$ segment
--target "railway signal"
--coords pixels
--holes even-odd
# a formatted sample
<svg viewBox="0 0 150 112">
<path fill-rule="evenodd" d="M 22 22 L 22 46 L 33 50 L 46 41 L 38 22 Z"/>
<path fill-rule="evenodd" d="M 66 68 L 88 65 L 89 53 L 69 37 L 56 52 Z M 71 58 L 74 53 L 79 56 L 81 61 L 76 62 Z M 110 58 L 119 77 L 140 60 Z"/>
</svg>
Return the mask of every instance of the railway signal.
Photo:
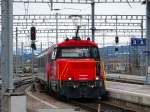
<svg viewBox="0 0 150 112">
<path fill-rule="evenodd" d="M 36 28 L 35 27 L 31 27 L 30 31 L 31 35 L 31 40 L 36 40 Z"/>
<path fill-rule="evenodd" d="M 32 26 L 30 30 L 31 42 L 32 40 L 31 44 L 31 48 L 34 50 L 36 50 L 36 46 L 35 42 L 36 38 L 36 27 L 33 26 L 33 28 Z"/>
<path fill-rule="evenodd" d="M 36 38 L 36 29 L 33 25 L 33 27 L 31 27 L 30 31 L 31 41 L 32 55 L 32 78 L 33 84 L 32 85 L 32 89 L 35 90 L 35 82 L 34 69 L 34 50 L 36 50 L 36 46 L 35 42 Z"/>
<path fill-rule="evenodd" d="M 35 42 L 32 42 L 31 44 L 31 48 L 34 50 L 36 50 L 36 46 Z"/>
<path fill-rule="evenodd" d="M 115 43 L 118 44 L 119 42 L 119 37 L 117 35 L 115 38 Z"/>
<path fill-rule="evenodd" d="M 117 46 L 119 42 L 119 37 L 117 36 L 115 36 L 115 42 L 116 44 L 115 51 L 119 51 L 118 47 Z"/>
</svg>

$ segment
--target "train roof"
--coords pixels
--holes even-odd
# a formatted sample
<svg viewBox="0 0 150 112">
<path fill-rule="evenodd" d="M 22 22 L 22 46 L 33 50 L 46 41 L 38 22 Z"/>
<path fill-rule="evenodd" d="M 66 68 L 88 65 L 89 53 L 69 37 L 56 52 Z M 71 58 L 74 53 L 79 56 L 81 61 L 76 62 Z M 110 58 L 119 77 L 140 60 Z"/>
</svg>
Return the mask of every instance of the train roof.
<svg viewBox="0 0 150 112">
<path fill-rule="evenodd" d="M 69 40 L 62 42 L 56 45 L 59 47 L 77 47 L 75 46 L 80 47 L 98 47 L 96 43 L 89 40 Z"/>
</svg>

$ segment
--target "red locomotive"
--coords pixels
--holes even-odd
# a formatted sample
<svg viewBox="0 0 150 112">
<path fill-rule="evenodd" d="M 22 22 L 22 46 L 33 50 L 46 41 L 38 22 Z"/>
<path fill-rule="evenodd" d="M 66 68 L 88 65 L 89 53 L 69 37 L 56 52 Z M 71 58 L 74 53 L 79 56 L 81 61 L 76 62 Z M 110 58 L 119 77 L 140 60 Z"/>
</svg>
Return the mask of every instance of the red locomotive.
<svg viewBox="0 0 150 112">
<path fill-rule="evenodd" d="M 70 40 L 68 39 L 65 41 L 56 45 L 54 45 L 37 57 L 40 68 L 39 68 L 41 72 L 39 76 L 42 81 L 43 82 L 47 85 L 48 89 L 49 90 L 54 92 L 60 96 L 63 96 L 69 98 L 101 98 L 105 96 L 106 96 L 106 91 L 104 81 L 105 81 L 104 74 L 104 69 L 102 66 L 101 62 L 98 48 L 97 44 L 93 42 L 88 39 L 86 40 L 82 40 L 78 38 L 75 38 Z"/>
</svg>

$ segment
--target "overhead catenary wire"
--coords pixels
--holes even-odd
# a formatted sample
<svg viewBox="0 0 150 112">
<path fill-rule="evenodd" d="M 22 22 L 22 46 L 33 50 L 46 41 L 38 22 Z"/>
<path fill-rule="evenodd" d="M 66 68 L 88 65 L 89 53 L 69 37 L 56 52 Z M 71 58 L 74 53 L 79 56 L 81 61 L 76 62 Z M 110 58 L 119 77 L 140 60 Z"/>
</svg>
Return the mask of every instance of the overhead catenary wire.
<svg viewBox="0 0 150 112">
<path fill-rule="evenodd" d="M 130 5 L 129 0 L 127 0 L 127 2 L 130 8 L 132 8 L 131 3 Z"/>
<path fill-rule="evenodd" d="M 81 4 L 91 4 L 91 0 L 49 0 L 51 1 L 45 0 L 28 0 L 30 4 L 31 3 L 54 3 L 52 4 L 57 3 L 66 3 L 69 4 L 67 3 Z M 129 0 L 131 1 L 125 0 L 95 0 L 95 3 L 129 3 L 127 2 L 132 3 L 141 3 L 144 1 L 142 0 Z M 27 0 L 14 0 L 14 2 L 19 3 L 25 2 Z"/>
</svg>

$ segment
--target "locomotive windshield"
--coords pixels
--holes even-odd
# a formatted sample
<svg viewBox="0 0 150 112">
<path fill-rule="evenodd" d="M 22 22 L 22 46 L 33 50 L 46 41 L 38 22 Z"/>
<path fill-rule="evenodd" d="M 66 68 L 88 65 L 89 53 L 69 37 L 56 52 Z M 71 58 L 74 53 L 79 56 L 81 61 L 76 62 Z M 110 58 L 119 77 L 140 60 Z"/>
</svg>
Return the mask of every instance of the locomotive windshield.
<svg viewBox="0 0 150 112">
<path fill-rule="evenodd" d="M 65 48 L 67 47 L 63 48 L 60 48 L 59 51 L 59 56 L 57 57 L 62 58 L 94 58 L 99 59 L 99 54 L 98 49 L 94 47 L 95 48 L 85 47 L 73 47 Z"/>
</svg>

